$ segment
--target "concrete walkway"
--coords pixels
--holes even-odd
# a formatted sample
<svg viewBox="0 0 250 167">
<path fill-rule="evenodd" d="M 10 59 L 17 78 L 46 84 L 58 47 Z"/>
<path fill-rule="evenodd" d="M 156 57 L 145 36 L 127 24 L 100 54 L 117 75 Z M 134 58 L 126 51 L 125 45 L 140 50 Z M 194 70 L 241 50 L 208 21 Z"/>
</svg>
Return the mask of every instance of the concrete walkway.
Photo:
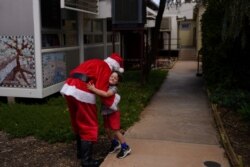
<svg viewBox="0 0 250 167">
<path fill-rule="evenodd" d="M 197 65 L 196 61 L 178 61 L 175 65 L 173 69 L 170 70 L 167 78 L 164 82 L 160 90 L 154 96 L 149 104 L 142 113 L 140 121 L 130 128 L 127 131 L 125 135 L 127 142 L 132 148 L 132 153 L 127 157 L 123 159 L 117 159 L 115 154 L 109 154 L 101 165 L 101 167 L 220 167 L 212 164 L 218 163 L 222 167 L 230 167 L 223 148 L 219 145 L 218 137 L 211 113 L 211 109 L 209 105 L 204 86 L 201 78 L 196 76 L 196 69 Z M 212 161 L 210 165 L 206 165 L 208 161 Z"/>
</svg>

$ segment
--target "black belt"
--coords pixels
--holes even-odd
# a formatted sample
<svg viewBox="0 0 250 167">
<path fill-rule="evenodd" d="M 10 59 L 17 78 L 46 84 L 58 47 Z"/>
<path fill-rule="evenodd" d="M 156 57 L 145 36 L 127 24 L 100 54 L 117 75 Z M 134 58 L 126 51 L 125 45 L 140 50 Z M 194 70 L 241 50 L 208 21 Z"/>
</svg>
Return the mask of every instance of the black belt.
<svg viewBox="0 0 250 167">
<path fill-rule="evenodd" d="M 80 73 L 73 73 L 73 75 L 72 73 L 70 77 L 72 78 L 76 78 L 79 79 L 84 82 L 88 82 L 90 79 L 87 75 Z"/>
</svg>

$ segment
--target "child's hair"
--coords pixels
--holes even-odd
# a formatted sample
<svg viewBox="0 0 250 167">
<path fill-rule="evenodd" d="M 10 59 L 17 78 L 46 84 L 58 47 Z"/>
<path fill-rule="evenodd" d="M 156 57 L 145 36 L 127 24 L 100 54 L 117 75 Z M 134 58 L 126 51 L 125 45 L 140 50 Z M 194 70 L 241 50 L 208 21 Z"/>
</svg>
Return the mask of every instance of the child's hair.
<svg viewBox="0 0 250 167">
<path fill-rule="evenodd" d="M 121 82 L 122 82 L 123 76 L 122 78 L 122 73 L 121 73 L 118 71 L 114 71 L 111 73 L 117 73 L 118 77 L 118 81 Z"/>
</svg>

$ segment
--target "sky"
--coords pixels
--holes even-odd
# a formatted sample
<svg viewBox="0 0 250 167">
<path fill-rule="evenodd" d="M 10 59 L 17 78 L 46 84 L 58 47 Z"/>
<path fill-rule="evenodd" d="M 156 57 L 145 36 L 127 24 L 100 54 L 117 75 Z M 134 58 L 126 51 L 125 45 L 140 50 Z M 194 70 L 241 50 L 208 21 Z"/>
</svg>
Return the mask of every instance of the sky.
<svg viewBox="0 0 250 167">
<path fill-rule="evenodd" d="M 153 0 L 155 3 L 159 5 L 160 0 Z M 183 1 L 182 0 L 182 2 L 183 2 Z"/>
<path fill-rule="evenodd" d="M 155 3 L 159 5 L 159 1 L 161 0 L 153 0 Z"/>
</svg>

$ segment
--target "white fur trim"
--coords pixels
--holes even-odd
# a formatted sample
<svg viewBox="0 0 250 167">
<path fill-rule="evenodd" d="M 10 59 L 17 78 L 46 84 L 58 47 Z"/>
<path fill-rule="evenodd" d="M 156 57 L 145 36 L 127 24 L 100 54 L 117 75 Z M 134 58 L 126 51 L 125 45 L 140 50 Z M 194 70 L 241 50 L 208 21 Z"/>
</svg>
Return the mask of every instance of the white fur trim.
<svg viewBox="0 0 250 167">
<path fill-rule="evenodd" d="M 119 68 L 119 72 L 122 73 L 124 72 L 124 68 Z"/>
<path fill-rule="evenodd" d="M 111 109 L 116 111 L 117 109 L 118 111 L 118 103 L 119 103 L 121 98 L 119 94 L 116 93 L 115 96 L 114 101 L 110 108 Z"/>
<path fill-rule="evenodd" d="M 64 85 L 60 91 L 61 94 L 75 97 L 78 100 L 82 102 L 93 104 L 96 104 L 96 98 L 94 94 L 87 92 L 84 91 L 79 89 L 74 86 L 68 85 L 67 83 L 65 84 Z"/>
<path fill-rule="evenodd" d="M 104 60 L 104 61 L 108 64 L 112 71 L 118 71 L 120 67 L 120 64 L 115 60 L 109 57 Z"/>
</svg>

